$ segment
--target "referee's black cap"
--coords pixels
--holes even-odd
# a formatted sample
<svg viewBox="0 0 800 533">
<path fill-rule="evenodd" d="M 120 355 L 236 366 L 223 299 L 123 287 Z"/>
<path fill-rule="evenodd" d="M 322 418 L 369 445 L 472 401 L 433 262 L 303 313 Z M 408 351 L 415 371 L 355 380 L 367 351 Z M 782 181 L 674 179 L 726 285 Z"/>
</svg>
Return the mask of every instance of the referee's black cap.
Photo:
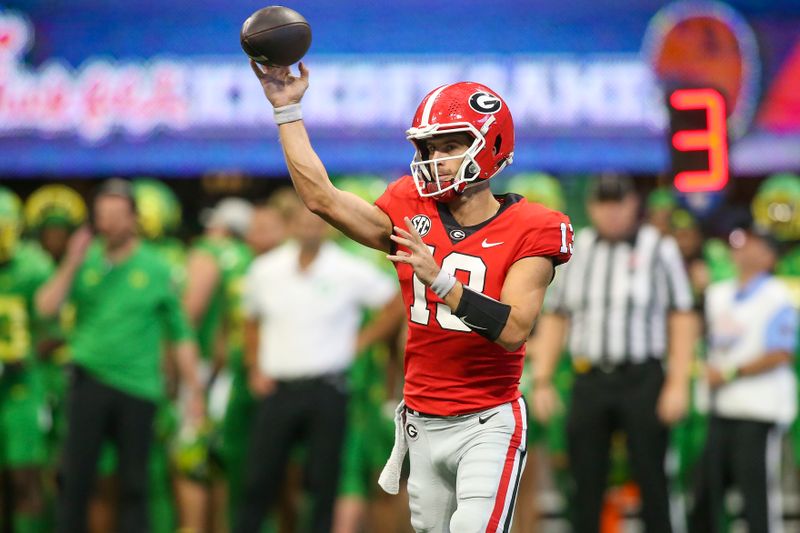
<svg viewBox="0 0 800 533">
<path fill-rule="evenodd" d="M 616 201 L 621 201 L 630 194 L 635 192 L 635 188 L 632 180 L 628 175 L 613 173 L 604 173 L 597 177 L 594 182 L 590 185 L 588 193 L 588 199 L 595 202 Z"/>
</svg>

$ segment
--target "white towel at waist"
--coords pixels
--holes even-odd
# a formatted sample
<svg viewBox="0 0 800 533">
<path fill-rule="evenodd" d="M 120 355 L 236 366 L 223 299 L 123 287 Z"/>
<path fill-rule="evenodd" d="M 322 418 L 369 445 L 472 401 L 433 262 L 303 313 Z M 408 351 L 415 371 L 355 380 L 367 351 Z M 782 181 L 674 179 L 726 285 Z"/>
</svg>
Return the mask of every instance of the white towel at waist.
<svg viewBox="0 0 800 533">
<path fill-rule="evenodd" d="M 403 462 L 408 451 L 408 445 L 405 438 L 404 425 L 404 416 L 405 404 L 402 399 L 395 410 L 394 420 L 395 428 L 395 437 L 393 447 L 390 456 L 379 477 L 378 483 L 385 492 L 395 495 L 399 492 L 400 479 Z"/>
</svg>

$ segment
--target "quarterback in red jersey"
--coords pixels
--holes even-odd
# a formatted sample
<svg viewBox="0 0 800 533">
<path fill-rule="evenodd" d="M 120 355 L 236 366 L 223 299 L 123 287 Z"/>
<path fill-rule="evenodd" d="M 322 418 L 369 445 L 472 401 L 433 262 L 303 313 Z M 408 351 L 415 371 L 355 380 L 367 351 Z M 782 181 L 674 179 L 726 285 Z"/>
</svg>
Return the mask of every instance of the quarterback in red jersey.
<svg viewBox="0 0 800 533">
<path fill-rule="evenodd" d="M 517 484 L 525 461 L 525 407 L 518 389 L 523 364 L 524 344 L 538 314 L 555 266 L 568 260 L 572 252 L 572 228 L 566 216 L 512 194 L 494 197 L 487 182 L 513 160 L 514 136 L 512 116 L 505 102 L 488 87 L 468 81 L 437 87 L 422 100 L 406 136 L 416 147 L 410 174 L 392 183 L 374 205 L 333 187 L 323 165 L 312 148 L 302 120 L 300 101 L 308 86 L 309 72 L 301 62 L 298 78 L 285 67 L 262 67 L 250 62 L 273 109 L 288 168 L 296 190 L 307 206 L 353 239 L 368 246 L 389 252 L 387 257 L 395 263 L 408 315 L 409 332 L 406 352 L 404 402 L 398 407 L 396 445 L 379 482 L 387 491 L 396 493 L 401 460 L 409 452 L 411 471 L 408 485 L 412 520 L 415 531 L 492 532 L 510 530 Z"/>
</svg>

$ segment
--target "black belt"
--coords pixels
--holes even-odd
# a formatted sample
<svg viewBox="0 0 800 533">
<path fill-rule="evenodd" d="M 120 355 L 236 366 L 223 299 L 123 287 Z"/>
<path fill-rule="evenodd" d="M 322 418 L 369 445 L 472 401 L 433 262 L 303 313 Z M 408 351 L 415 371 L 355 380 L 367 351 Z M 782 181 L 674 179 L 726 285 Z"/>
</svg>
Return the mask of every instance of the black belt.
<svg viewBox="0 0 800 533">
<path fill-rule="evenodd" d="M 407 406 L 404 407 L 406 413 L 410 414 L 417 417 L 428 418 L 449 418 L 448 416 L 442 415 L 437 415 L 420 412 L 412 409 Z"/>
<path fill-rule="evenodd" d="M 341 382 L 346 382 L 347 376 L 347 372 L 333 372 L 315 376 L 311 376 L 285 379 L 280 378 L 274 379 L 278 384 L 288 386 L 302 386 L 313 385 L 323 383 L 337 384 Z"/>
<path fill-rule="evenodd" d="M 443 415 L 431 414 L 417 411 L 405 406 L 405 412 L 414 416 L 424 418 L 447 419 L 458 418 L 477 414 L 478 413 L 483 412 L 483 410 L 469 413 L 464 413 L 456 415 Z"/>
</svg>

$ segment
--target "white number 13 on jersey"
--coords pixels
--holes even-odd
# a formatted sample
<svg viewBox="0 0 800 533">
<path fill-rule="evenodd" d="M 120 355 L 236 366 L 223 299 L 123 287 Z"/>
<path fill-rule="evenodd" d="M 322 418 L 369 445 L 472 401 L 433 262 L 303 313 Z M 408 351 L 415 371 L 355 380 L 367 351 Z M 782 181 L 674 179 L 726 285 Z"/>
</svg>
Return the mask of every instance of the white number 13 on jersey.
<svg viewBox="0 0 800 533">
<path fill-rule="evenodd" d="M 480 257 L 468 255 L 456 252 L 452 252 L 443 259 L 441 269 L 453 276 L 458 269 L 469 273 L 469 282 L 465 285 L 478 292 L 484 292 L 487 267 Z M 413 302 L 410 308 L 410 318 L 413 323 L 428 325 L 430 318 L 430 312 L 428 308 L 427 293 L 427 288 L 414 273 L 412 280 L 414 292 L 413 297 Z M 451 309 L 445 303 L 437 303 L 436 314 L 436 320 L 442 329 L 467 332 L 472 331 L 453 314 Z M 433 255 L 435 247 L 429 245 L 428 247 Z"/>
<path fill-rule="evenodd" d="M 573 227 L 571 223 L 569 224 L 563 222 L 560 224 L 561 236 L 561 242 L 560 253 L 566 253 L 573 254 L 574 232 Z M 568 239 L 567 234 L 568 229 L 570 235 L 569 242 L 566 240 Z"/>
</svg>

